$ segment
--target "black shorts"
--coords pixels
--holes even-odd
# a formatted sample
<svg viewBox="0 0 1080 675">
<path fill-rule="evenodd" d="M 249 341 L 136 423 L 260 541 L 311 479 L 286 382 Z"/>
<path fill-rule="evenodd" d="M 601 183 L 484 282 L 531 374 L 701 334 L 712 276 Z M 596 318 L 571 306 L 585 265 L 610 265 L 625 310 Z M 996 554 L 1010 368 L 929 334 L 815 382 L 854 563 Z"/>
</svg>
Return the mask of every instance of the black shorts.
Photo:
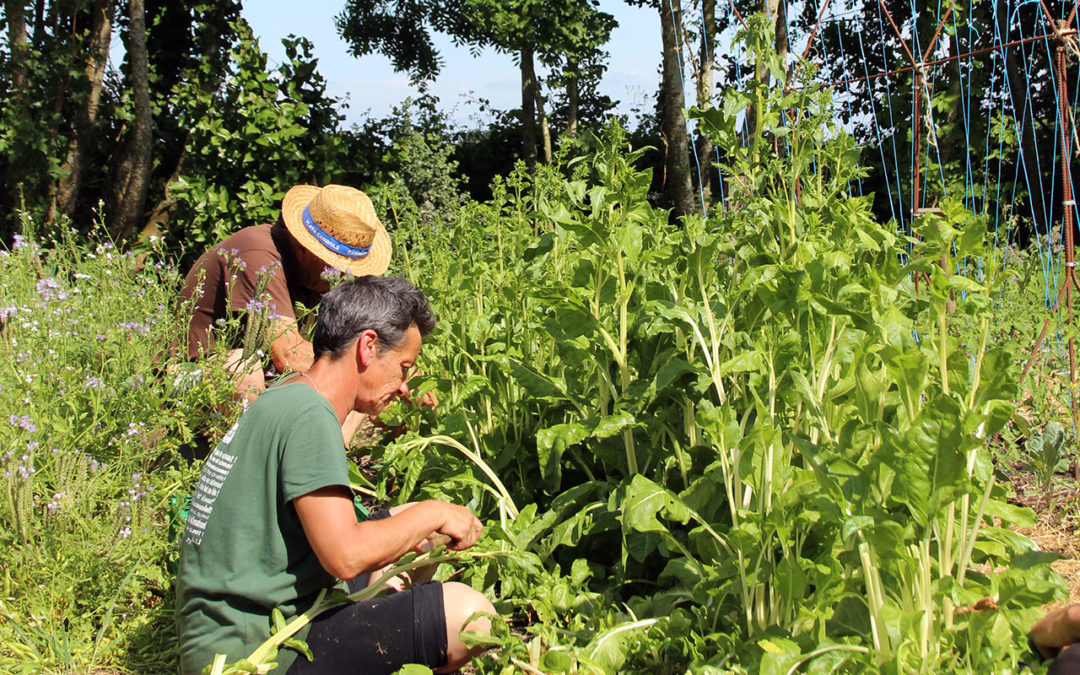
<svg viewBox="0 0 1080 675">
<path fill-rule="evenodd" d="M 307 643 L 315 660 L 309 662 L 302 654 L 293 662 L 286 675 L 363 673 L 370 674 L 392 673 L 409 663 L 422 664 L 434 669 L 447 663 L 447 638 L 442 586 L 440 582 L 427 582 L 374 600 L 354 603 L 328 610 L 314 619 L 308 632 Z M 370 575 L 365 574 L 348 581 L 350 593 L 368 586 Z M 389 516 L 385 511 L 370 516 L 374 519 Z"/>
<path fill-rule="evenodd" d="M 1080 671 L 1080 644 L 1074 644 L 1062 650 L 1054 661 L 1050 665 L 1046 675 L 1077 675 Z"/>
</svg>

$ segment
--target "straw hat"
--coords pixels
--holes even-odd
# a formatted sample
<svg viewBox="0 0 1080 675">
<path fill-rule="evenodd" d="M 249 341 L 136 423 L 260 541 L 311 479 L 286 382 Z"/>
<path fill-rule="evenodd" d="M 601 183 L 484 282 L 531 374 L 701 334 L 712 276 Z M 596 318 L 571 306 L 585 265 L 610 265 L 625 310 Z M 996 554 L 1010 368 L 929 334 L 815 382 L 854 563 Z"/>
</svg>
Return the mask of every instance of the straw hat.
<svg viewBox="0 0 1080 675">
<path fill-rule="evenodd" d="M 296 185 L 289 190 L 282 201 L 282 217 L 289 232 L 304 248 L 330 266 L 354 276 L 381 275 L 388 267 L 392 252 L 391 242 L 388 234 L 376 216 L 372 202 L 364 192 L 351 187 L 327 184 L 324 188 L 308 185 Z"/>
</svg>

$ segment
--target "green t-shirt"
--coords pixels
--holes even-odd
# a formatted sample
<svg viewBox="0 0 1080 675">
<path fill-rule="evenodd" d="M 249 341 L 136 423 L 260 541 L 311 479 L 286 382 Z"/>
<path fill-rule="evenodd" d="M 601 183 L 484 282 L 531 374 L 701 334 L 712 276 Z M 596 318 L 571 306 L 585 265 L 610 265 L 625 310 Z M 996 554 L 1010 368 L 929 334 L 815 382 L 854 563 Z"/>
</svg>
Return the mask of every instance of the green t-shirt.
<svg viewBox="0 0 1080 675">
<path fill-rule="evenodd" d="M 193 495 L 182 541 L 176 615 L 180 639 L 181 668 L 184 673 L 198 673 L 219 653 L 225 653 L 229 663 L 246 657 L 270 636 L 270 610 L 278 606 L 288 618 L 309 608 L 319 591 L 337 581 L 322 568 L 306 537 L 291 500 L 328 485 L 348 485 L 348 474 L 340 426 L 330 402 L 306 385 L 275 386 L 260 395 L 207 459 Z M 280 651 L 278 672 L 285 672 L 297 654 L 291 650 Z"/>
</svg>

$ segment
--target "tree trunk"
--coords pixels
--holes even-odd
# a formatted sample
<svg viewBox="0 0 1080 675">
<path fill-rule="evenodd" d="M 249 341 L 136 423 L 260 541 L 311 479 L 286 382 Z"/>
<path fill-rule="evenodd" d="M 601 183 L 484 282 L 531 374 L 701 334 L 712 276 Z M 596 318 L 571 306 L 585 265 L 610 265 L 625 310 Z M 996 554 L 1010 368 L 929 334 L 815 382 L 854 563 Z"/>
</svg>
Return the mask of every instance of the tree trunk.
<svg viewBox="0 0 1080 675">
<path fill-rule="evenodd" d="M 546 112 L 543 96 L 538 94 L 536 101 L 540 124 L 544 163 L 550 165 L 552 162 L 552 142 L 549 119 Z"/>
<path fill-rule="evenodd" d="M 537 160 L 537 139 L 535 103 L 538 93 L 534 65 L 534 54 L 532 45 L 524 45 L 521 50 L 520 57 L 522 96 L 523 157 L 529 169 L 534 168 Z"/>
<path fill-rule="evenodd" d="M 22 106 L 26 84 L 27 66 L 26 59 L 29 48 L 23 0 L 5 0 L 4 5 L 8 23 L 8 37 L 10 56 L 13 63 L 12 74 L 12 93 L 7 103 L 8 113 L 25 114 L 25 110 Z M 9 167 L 10 174 L 8 184 L 14 186 L 21 186 L 25 180 L 26 168 L 21 161 Z"/>
<path fill-rule="evenodd" d="M 774 20 L 775 27 L 774 38 L 774 46 L 777 53 L 781 58 L 786 70 L 787 57 L 789 52 L 789 43 L 788 28 L 786 10 L 786 1 L 776 0 L 766 0 L 769 6 L 768 8 L 770 20 Z"/>
<path fill-rule="evenodd" d="M 190 129 L 180 144 L 180 151 L 177 156 L 171 174 L 164 184 L 162 197 L 152 208 L 148 209 L 145 224 L 138 237 L 141 242 L 152 236 L 162 236 L 171 218 L 172 210 L 179 199 L 171 195 L 170 186 L 179 179 L 184 172 L 188 146 L 191 136 Z M 211 77 L 201 85 L 204 92 L 212 92 L 218 87 L 223 76 L 224 68 L 219 62 L 219 52 L 223 39 L 219 24 L 208 20 L 199 23 L 197 29 L 196 44 L 200 45 L 200 52 L 203 62 L 209 61 L 220 66 L 211 69 Z"/>
<path fill-rule="evenodd" d="M 715 0 L 703 0 L 702 7 L 704 30 L 701 37 L 699 67 L 697 75 L 697 106 L 703 110 L 712 108 L 713 80 L 713 71 L 716 22 L 715 21 Z M 702 177 L 702 190 L 706 200 L 711 198 L 714 188 L 718 189 L 719 176 L 718 171 L 713 165 L 713 153 L 714 147 L 708 136 L 701 134 L 698 139 L 697 150 L 698 163 L 704 173 Z"/>
<path fill-rule="evenodd" d="M 92 129 L 97 118 L 108 54 L 115 7 L 114 0 L 97 0 L 91 9 L 91 26 L 89 34 L 85 73 L 89 85 L 86 99 L 77 113 L 74 132 L 61 168 L 61 178 L 49 209 L 48 220 L 51 224 L 59 215 L 72 216 L 77 202 L 85 153 Z"/>
<path fill-rule="evenodd" d="M 45 16 L 45 0 L 35 0 L 34 9 L 34 21 L 33 44 L 35 49 L 41 49 L 44 40 Z"/>
<path fill-rule="evenodd" d="M 15 97 L 18 97 L 25 87 L 26 69 L 26 56 L 28 44 L 28 38 L 23 0 L 5 0 L 4 6 L 8 25 L 8 40 L 10 55 L 14 65 L 12 72 L 12 83 Z"/>
<path fill-rule="evenodd" d="M 663 191 L 664 199 L 672 208 L 672 216 L 680 216 L 696 211 L 692 192 L 689 162 L 689 143 L 684 113 L 685 100 L 678 54 L 679 45 L 676 39 L 675 22 L 681 22 L 681 0 L 670 0 L 670 3 L 660 3 L 663 57 L 662 80 L 662 108 L 661 131 L 665 141 L 665 170 Z"/>
<path fill-rule="evenodd" d="M 570 61 L 567 65 L 567 97 L 568 101 L 567 124 L 567 133 L 570 138 L 576 137 L 578 132 L 578 113 L 579 101 L 578 78 L 577 70 L 578 66 L 577 62 Z"/>
<path fill-rule="evenodd" d="M 116 169 L 113 190 L 113 216 L 110 232 L 115 240 L 125 240 L 139 224 L 146 198 L 151 168 L 152 125 L 149 90 L 144 0 L 129 0 L 129 35 L 127 54 L 134 110 L 133 126 L 124 142 Z"/>
</svg>

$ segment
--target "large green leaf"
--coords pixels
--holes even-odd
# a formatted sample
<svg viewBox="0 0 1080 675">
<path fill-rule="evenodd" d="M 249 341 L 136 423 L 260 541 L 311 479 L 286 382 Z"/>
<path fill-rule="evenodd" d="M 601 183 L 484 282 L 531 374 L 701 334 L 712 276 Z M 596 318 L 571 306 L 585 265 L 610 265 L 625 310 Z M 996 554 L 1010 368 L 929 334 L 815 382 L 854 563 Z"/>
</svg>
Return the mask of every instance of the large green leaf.
<svg viewBox="0 0 1080 675">
<path fill-rule="evenodd" d="M 590 431 L 585 425 L 577 422 L 560 424 L 545 428 L 537 432 L 537 458 L 545 484 L 552 489 L 558 489 L 561 479 L 561 471 L 562 455 L 568 447 L 579 443 L 588 436 Z"/>
</svg>

